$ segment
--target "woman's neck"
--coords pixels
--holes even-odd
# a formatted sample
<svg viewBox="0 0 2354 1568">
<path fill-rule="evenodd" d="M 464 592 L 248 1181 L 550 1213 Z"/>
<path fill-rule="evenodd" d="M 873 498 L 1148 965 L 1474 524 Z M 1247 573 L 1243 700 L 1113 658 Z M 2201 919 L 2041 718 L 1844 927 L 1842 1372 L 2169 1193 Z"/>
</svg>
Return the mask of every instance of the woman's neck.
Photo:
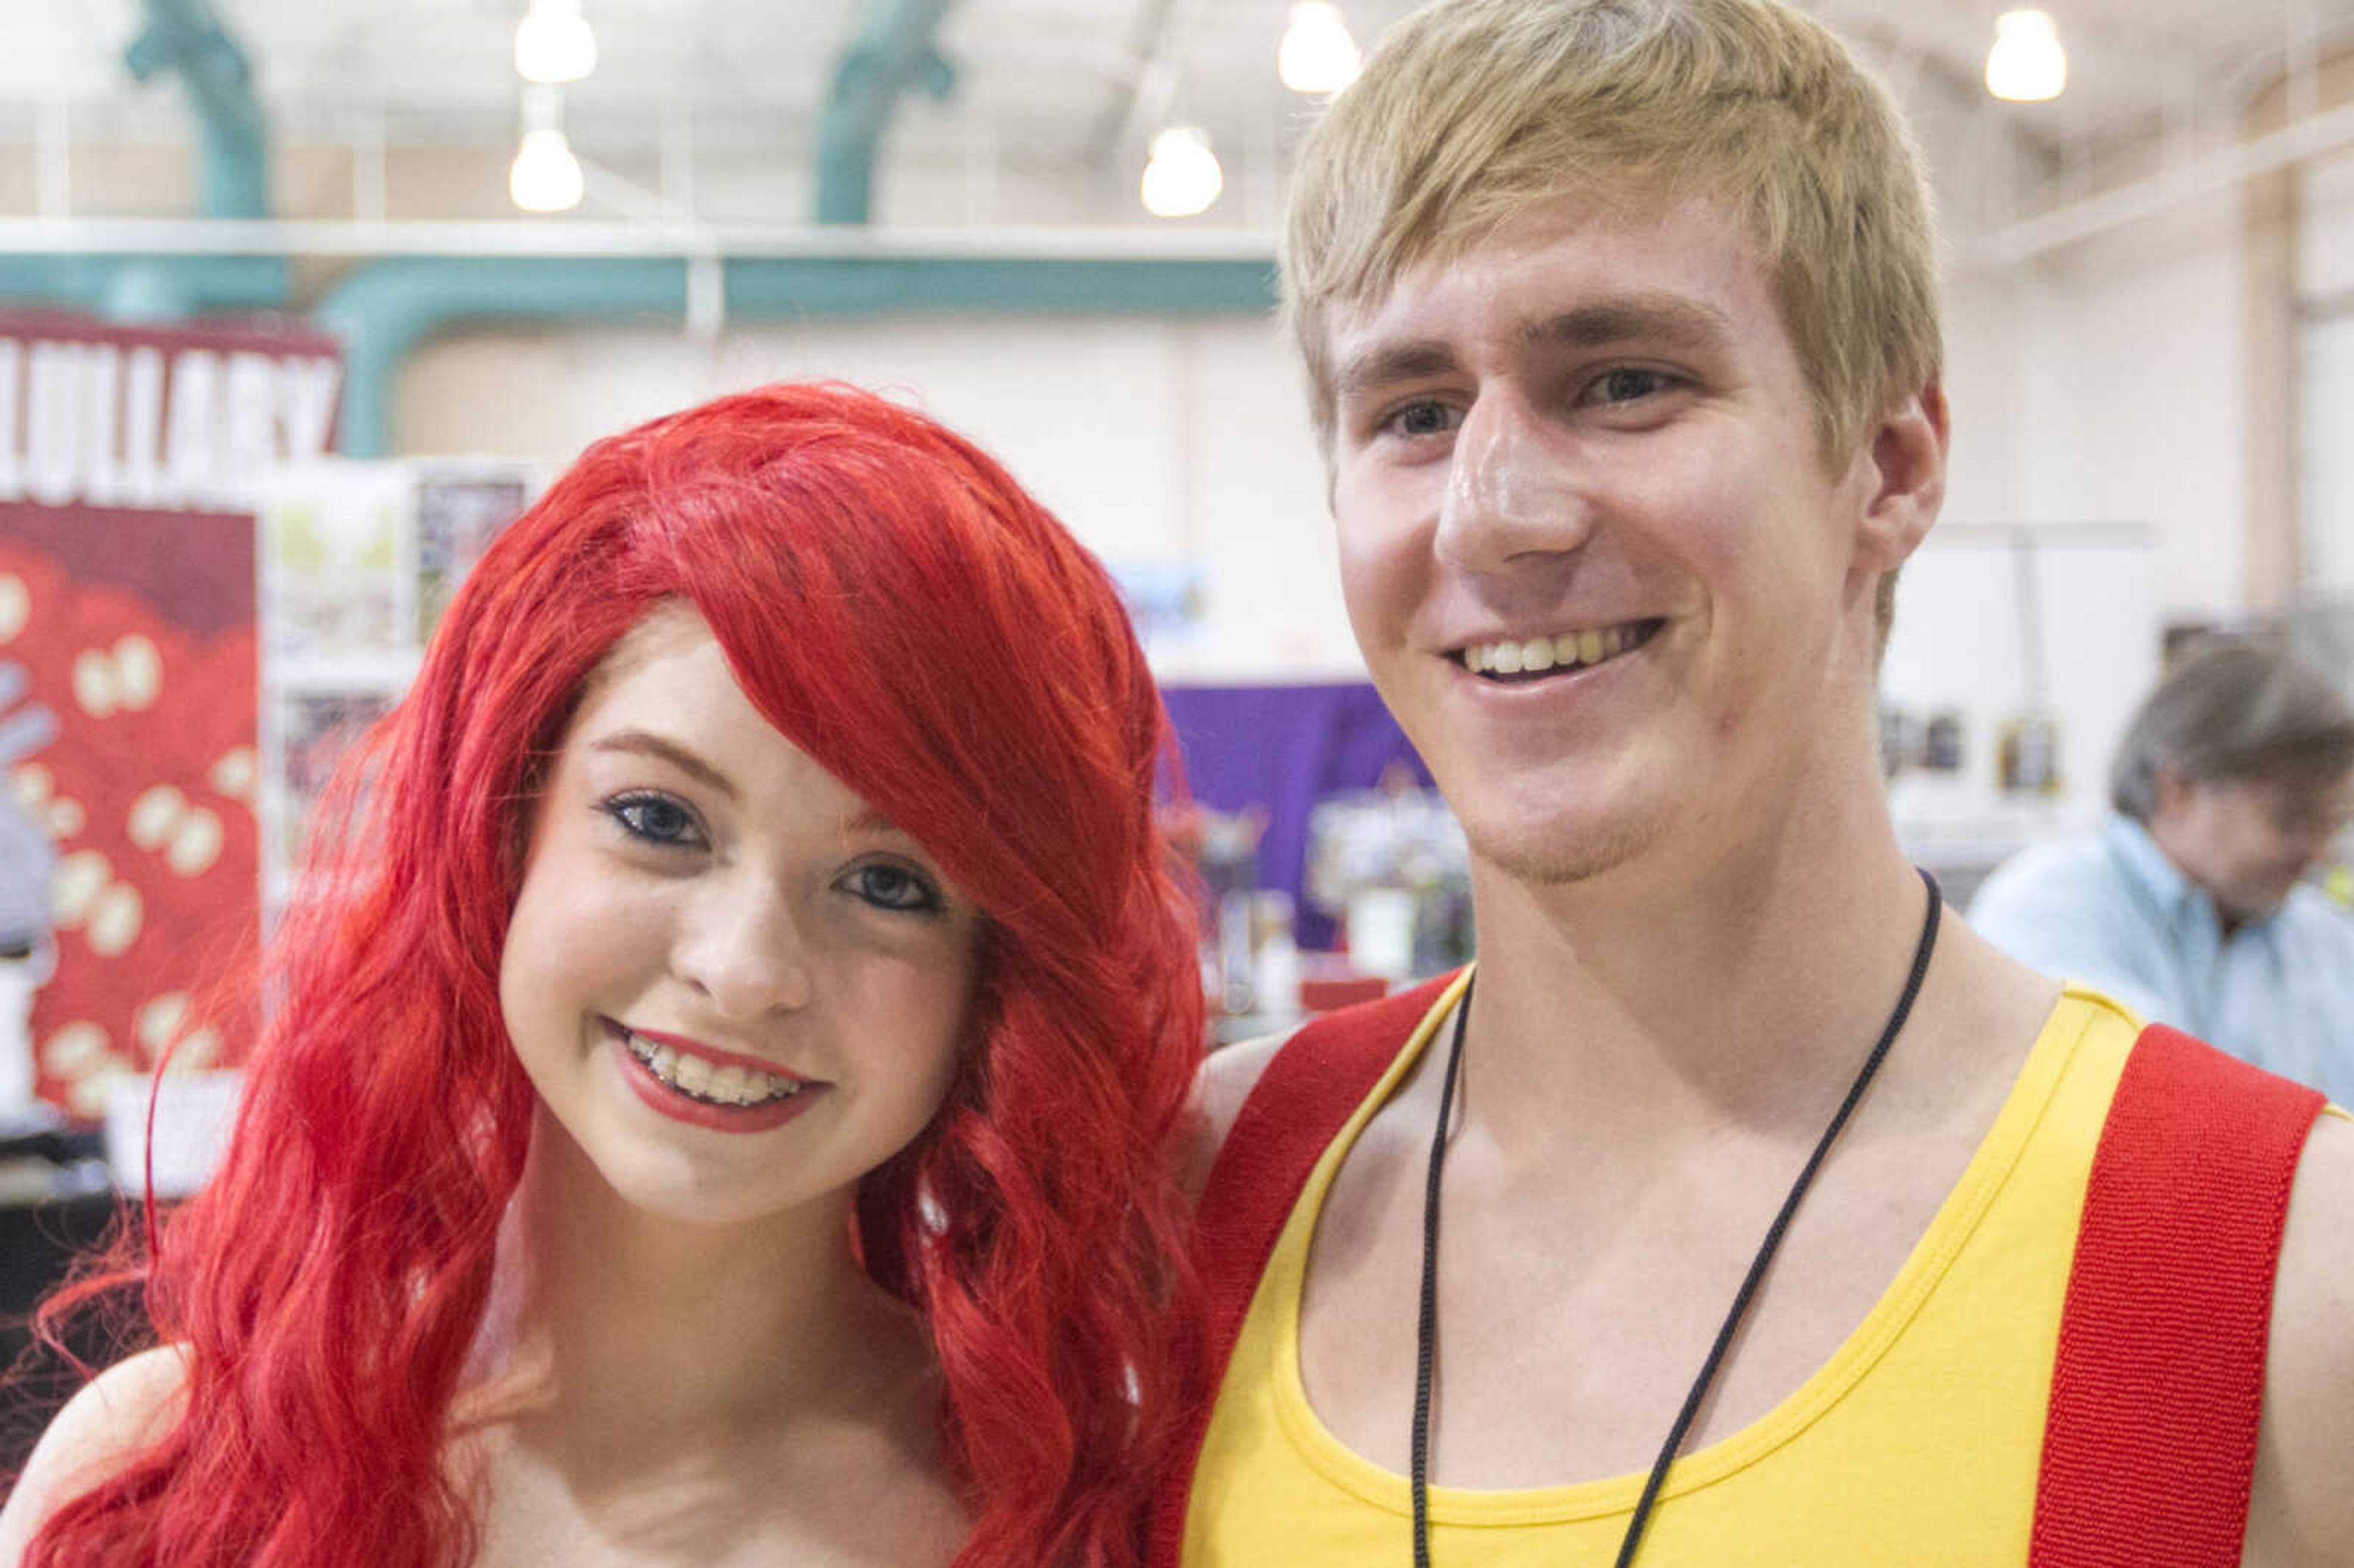
<svg viewBox="0 0 2354 1568">
<path fill-rule="evenodd" d="M 562 1130 L 543 1116 L 501 1239 L 496 1281 L 478 1360 L 491 1384 L 544 1418 L 597 1426 L 612 1421 L 646 1431 L 736 1430 L 815 1414 L 899 1404 L 912 1382 L 930 1387 L 935 1378 L 928 1345 L 912 1312 L 877 1289 L 856 1263 L 850 1243 L 849 1192 L 755 1221 L 722 1226 L 678 1222 L 635 1208 L 612 1188 Z"/>
</svg>

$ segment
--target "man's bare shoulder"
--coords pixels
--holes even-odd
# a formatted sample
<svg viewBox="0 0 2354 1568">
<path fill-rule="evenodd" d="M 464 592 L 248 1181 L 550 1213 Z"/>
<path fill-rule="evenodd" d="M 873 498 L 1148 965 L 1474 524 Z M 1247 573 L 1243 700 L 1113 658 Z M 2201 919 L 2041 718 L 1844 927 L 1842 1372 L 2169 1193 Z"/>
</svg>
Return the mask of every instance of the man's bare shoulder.
<svg viewBox="0 0 2354 1568">
<path fill-rule="evenodd" d="M 63 1503 L 107 1479 L 139 1452 L 163 1436 L 181 1412 L 186 1391 L 186 1364 L 176 1347 L 160 1347 L 128 1358 L 94 1379 L 66 1404 L 43 1435 L 0 1515 L 0 1564 L 15 1565 L 41 1523 Z"/>
<path fill-rule="evenodd" d="M 1297 1030 L 1258 1037 L 1213 1051 L 1197 1071 L 1193 1102 L 1195 1119 L 1182 1152 L 1180 1179 L 1188 1196 L 1197 1201 L 1228 1133 L 1267 1066 Z"/>
<path fill-rule="evenodd" d="M 2343 1568 L 2354 1565 L 2354 1125 L 2332 1115 L 2320 1118 L 2308 1139 L 2294 1187 L 2275 1287 L 2264 1414 L 2243 1563 L 2250 1568 Z"/>
</svg>

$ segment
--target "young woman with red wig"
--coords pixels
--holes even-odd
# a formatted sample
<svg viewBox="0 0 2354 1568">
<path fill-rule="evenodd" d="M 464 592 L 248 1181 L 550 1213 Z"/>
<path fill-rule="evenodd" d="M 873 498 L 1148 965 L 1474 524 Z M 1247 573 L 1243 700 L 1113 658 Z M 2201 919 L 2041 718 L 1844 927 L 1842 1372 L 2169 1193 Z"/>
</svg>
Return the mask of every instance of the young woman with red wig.
<svg viewBox="0 0 2354 1568">
<path fill-rule="evenodd" d="M 1133 1563 L 1137 1501 L 1184 1398 L 1191 1287 L 1166 1161 L 1198 1055 L 1202 1005 L 1190 914 L 1152 812 L 1169 733 L 1143 659 L 1103 569 L 988 457 L 920 416 L 850 388 L 795 385 L 726 397 L 599 443 L 487 552 L 450 609 L 410 694 L 344 772 L 265 976 L 269 1009 L 226 1167 L 109 1285 L 140 1287 L 156 1345 L 100 1376 L 55 1422 L 0 1520 L 0 1560 L 42 1568 L 452 1568 L 528 1563 L 938 1563 L 986 1568 Z"/>
</svg>

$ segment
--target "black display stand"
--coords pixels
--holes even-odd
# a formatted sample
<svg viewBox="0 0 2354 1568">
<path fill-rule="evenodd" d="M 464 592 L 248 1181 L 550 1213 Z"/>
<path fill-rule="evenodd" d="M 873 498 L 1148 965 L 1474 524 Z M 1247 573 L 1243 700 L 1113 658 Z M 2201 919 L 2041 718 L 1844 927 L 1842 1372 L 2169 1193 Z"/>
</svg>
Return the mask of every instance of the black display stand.
<svg viewBox="0 0 2354 1568">
<path fill-rule="evenodd" d="M 137 1224 L 139 1209 L 111 1192 L 28 1205 L 0 1205 L 0 1366 L 8 1369 L 0 1385 L 0 1486 L 11 1485 L 53 1413 L 80 1386 L 80 1375 L 52 1351 L 31 1354 L 30 1314 L 47 1294 L 63 1282 L 76 1259 L 97 1249 L 110 1238 L 119 1215 Z M 67 1338 L 74 1353 L 101 1366 L 117 1358 L 120 1350 L 101 1322 L 81 1323 Z"/>
</svg>

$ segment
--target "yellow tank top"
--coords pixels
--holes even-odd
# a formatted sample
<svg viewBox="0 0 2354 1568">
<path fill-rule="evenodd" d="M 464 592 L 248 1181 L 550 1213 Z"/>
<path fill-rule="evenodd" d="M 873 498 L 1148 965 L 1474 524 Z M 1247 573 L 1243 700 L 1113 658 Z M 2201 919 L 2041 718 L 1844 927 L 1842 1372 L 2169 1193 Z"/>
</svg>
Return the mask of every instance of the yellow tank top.
<svg viewBox="0 0 2354 1568">
<path fill-rule="evenodd" d="M 1642 1568 L 1925 1568 L 2025 1563 L 2056 1339 L 2090 1163 L 2138 1022 L 2097 993 L 2070 986 L 2050 1014 L 1988 1135 L 1893 1281 L 1864 1321 L 1811 1378 L 1758 1422 L 1679 1459 L 1645 1533 Z M 1410 1544 L 1408 1481 L 1347 1449 L 1322 1424 L 1306 1399 L 1299 1366 L 1298 1313 L 1312 1229 L 1335 1173 L 1366 1122 L 1408 1071 L 1452 1004 L 1460 982 L 1445 993 L 1315 1167 L 1273 1250 L 1234 1350 L 1201 1453 L 1184 1531 L 1186 1568 L 1317 1568 L 1406 1563 Z M 1443 1568 L 1577 1568 L 1612 1563 L 1644 1478 L 1629 1475 L 1563 1486 L 1503 1491 L 1433 1486 L 1429 1494 L 1433 1561 Z"/>
</svg>

